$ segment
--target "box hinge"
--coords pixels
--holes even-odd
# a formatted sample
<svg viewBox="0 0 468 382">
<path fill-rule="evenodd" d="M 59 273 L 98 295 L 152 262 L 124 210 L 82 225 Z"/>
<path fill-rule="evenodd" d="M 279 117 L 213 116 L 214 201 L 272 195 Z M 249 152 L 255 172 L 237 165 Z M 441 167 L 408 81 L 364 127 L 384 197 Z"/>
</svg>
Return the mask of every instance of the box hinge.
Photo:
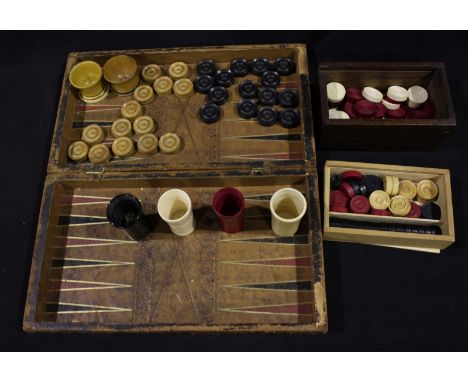
<svg viewBox="0 0 468 382">
<path fill-rule="evenodd" d="M 100 179 L 104 177 L 105 173 L 105 168 L 101 168 L 100 170 L 88 171 L 87 170 L 86 175 L 89 175 L 93 177 L 93 178 Z"/>
<path fill-rule="evenodd" d="M 253 167 L 252 169 L 252 173 L 256 175 L 266 175 L 271 173 L 271 169 L 268 167 Z"/>
</svg>

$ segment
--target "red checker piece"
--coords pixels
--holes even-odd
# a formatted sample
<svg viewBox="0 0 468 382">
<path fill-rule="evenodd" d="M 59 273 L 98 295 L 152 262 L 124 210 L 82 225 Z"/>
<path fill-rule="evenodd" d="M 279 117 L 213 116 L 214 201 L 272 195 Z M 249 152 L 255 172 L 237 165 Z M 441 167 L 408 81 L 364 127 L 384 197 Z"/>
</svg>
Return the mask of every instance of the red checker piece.
<svg viewBox="0 0 468 382">
<path fill-rule="evenodd" d="M 347 207 L 339 206 L 332 206 L 331 209 L 332 212 L 340 212 L 345 213 L 349 212 L 348 208 Z"/>
<path fill-rule="evenodd" d="M 354 191 L 351 185 L 348 184 L 350 183 L 344 182 L 343 181 L 339 187 L 339 189 L 345 193 L 350 199 L 354 197 L 355 195 Z"/>
<path fill-rule="evenodd" d="M 343 180 L 352 179 L 362 179 L 363 176 L 362 173 L 356 170 L 347 170 L 349 171 L 344 171 L 342 174 L 342 178 Z"/>
<path fill-rule="evenodd" d="M 421 216 L 422 211 L 420 206 L 416 203 L 415 202 L 411 202 L 411 207 L 410 211 L 406 216 L 406 217 L 411 218 L 420 218 Z"/>
<path fill-rule="evenodd" d="M 350 117 L 351 118 L 358 118 L 356 114 L 354 109 L 354 105 L 352 102 L 348 101 L 349 102 L 346 102 L 344 106 L 344 110 Z"/>
<path fill-rule="evenodd" d="M 405 108 L 401 107 L 395 110 L 387 110 L 386 115 L 388 118 L 395 119 L 400 119 L 405 118 L 406 114 Z"/>
<path fill-rule="evenodd" d="M 422 105 L 421 110 L 422 111 L 426 114 L 427 118 L 433 118 L 435 114 L 435 107 L 433 103 L 429 101 L 427 101 Z"/>
<path fill-rule="evenodd" d="M 384 216 L 391 216 L 391 212 L 386 209 L 376 209 L 372 208 L 371 210 L 371 214 L 373 215 Z"/>
<path fill-rule="evenodd" d="M 364 99 L 362 95 L 362 93 L 361 89 L 355 88 L 350 88 L 346 89 L 346 97 L 349 102 L 354 103 Z"/>
<path fill-rule="evenodd" d="M 427 118 L 427 117 L 426 113 L 422 110 L 419 110 L 413 109 L 406 112 L 406 118 L 411 119 L 423 119 Z"/>
<path fill-rule="evenodd" d="M 333 190 L 330 196 L 330 203 L 332 207 L 338 207 L 336 206 L 342 207 L 346 207 L 346 206 L 348 202 L 348 197 L 343 191 L 337 190 Z"/>
<path fill-rule="evenodd" d="M 385 115 L 387 111 L 387 108 L 381 103 L 377 104 L 376 105 L 377 110 L 373 117 L 376 118 L 383 118 Z"/>
<path fill-rule="evenodd" d="M 415 110 L 411 108 L 406 104 L 401 104 L 400 108 L 402 108 L 406 111 L 404 112 L 407 112 L 411 110 Z"/>
<path fill-rule="evenodd" d="M 369 211 L 371 207 L 369 202 L 367 198 L 361 195 L 360 195 L 353 197 L 350 202 L 350 208 L 352 212 L 360 214 L 367 214 Z"/>
<path fill-rule="evenodd" d="M 376 104 L 367 100 L 362 100 L 357 102 L 356 103 L 354 108 L 357 115 L 358 115 L 363 118 L 372 118 L 377 111 L 377 107 Z"/>
</svg>

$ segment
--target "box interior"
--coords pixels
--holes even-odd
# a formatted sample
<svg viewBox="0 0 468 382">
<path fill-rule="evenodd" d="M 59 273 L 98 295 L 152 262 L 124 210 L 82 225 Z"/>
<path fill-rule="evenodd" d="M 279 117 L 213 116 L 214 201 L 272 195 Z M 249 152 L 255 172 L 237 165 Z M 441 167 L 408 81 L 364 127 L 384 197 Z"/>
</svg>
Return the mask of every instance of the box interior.
<svg viewBox="0 0 468 382">
<path fill-rule="evenodd" d="M 324 228 L 330 228 L 329 221 L 330 217 L 334 217 L 343 219 L 363 221 L 425 225 L 435 225 L 440 227 L 443 235 L 454 235 L 450 230 L 448 215 L 449 207 L 446 200 L 447 180 L 443 173 L 437 173 L 397 170 L 369 169 L 357 167 L 349 167 L 329 166 L 324 180 L 325 190 L 324 206 L 325 210 Z M 349 213 L 340 213 L 330 211 L 329 200 L 330 192 L 330 175 L 338 174 L 351 169 L 360 171 L 364 175 L 376 175 L 382 177 L 386 175 L 393 175 L 398 176 L 400 180 L 410 180 L 416 183 L 421 180 L 428 179 L 433 181 L 437 184 L 439 191 L 438 197 L 434 200 L 441 208 L 441 220 L 404 218 L 406 217 L 384 216 L 368 215 Z M 415 235 L 423 237 L 428 236 L 423 234 L 412 234 L 407 235 Z"/>
<path fill-rule="evenodd" d="M 330 82 L 339 82 L 346 87 L 351 87 L 362 88 L 366 86 L 374 87 L 380 90 L 384 95 L 389 86 L 396 85 L 408 88 L 415 85 L 425 87 L 428 92 L 430 101 L 434 103 L 435 107 L 435 116 L 432 120 L 446 119 L 450 118 L 448 106 L 444 89 L 441 70 L 437 68 L 430 70 L 401 69 L 397 68 L 391 70 L 389 69 L 370 70 L 366 68 L 354 69 L 341 68 L 337 69 L 325 68 L 320 68 L 320 84 L 322 100 L 322 120 L 335 123 L 337 121 L 328 119 L 328 104 L 326 94 L 326 84 Z M 338 123 L 355 123 L 356 119 L 351 120 L 339 120 Z M 387 120 L 377 120 L 383 124 L 387 123 Z M 388 120 L 388 123 L 395 123 L 395 120 Z M 401 123 L 411 120 L 405 118 Z"/>
<path fill-rule="evenodd" d="M 157 126 L 155 134 L 159 137 L 165 133 L 171 132 L 179 135 L 182 142 L 182 148 L 179 153 L 169 154 L 158 153 L 147 156 L 136 154 L 132 157 L 123 159 L 115 157 L 103 167 L 125 169 L 134 166 L 160 169 L 230 167 L 235 168 L 250 162 L 292 162 L 301 163 L 305 158 L 304 126 L 303 117 L 299 127 L 292 129 L 286 129 L 277 124 L 270 127 L 263 127 L 254 121 L 240 118 L 236 108 L 240 98 L 236 86 L 243 80 L 250 79 L 260 83 L 260 78 L 252 75 L 235 79 L 235 84 L 229 88 L 229 101 L 221 107 L 222 115 L 218 122 L 210 125 L 202 122 L 198 115 L 199 108 L 206 102 L 206 96 L 198 93 L 188 99 L 181 99 L 173 95 L 165 97 L 157 95 L 154 102 L 143 106 L 143 114 L 153 117 Z M 223 48 L 168 50 L 132 53 L 124 52 L 135 58 L 141 70 L 147 64 L 154 63 L 161 65 L 165 74 L 172 62 L 183 61 L 189 64 L 192 81 L 196 76 L 196 63 L 201 59 L 213 59 L 220 68 L 227 68 L 232 59 L 240 57 L 248 58 L 265 57 L 272 60 L 278 57 L 292 57 L 299 67 L 295 74 L 281 78 L 280 90 L 284 88 L 293 88 L 298 91 L 300 100 L 299 110 L 302 109 L 302 92 L 300 75 L 307 72 L 306 58 L 301 48 L 248 48 Z M 67 152 L 69 145 L 80 138 L 82 129 L 93 122 L 102 126 L 106 134 L 105 144 L 111 145 L 113 138 L 110 134 L 111 123 L 120 117 L 120 108 L 123 103 L 134 98 L 130 96 L 118 96 L 110 92 L 108 98 L 96 105 L 86 105 L 79 98 L 76 89 L 71 88 L 67 78 L 65 85 L 69 90 L 64 115 L 64 122 L 59 143 L 57 158 L 58 169 L 75 170 L 98 171 L 104 166 L 93 165 L 88 161 L 81 163 L 76 163 L 68 159 Z M 78 53 L 76 62 L 92 59 L 102 65 L 111 57 L 122 52 L 105 52 L 97 53 Z"/>
</svg>

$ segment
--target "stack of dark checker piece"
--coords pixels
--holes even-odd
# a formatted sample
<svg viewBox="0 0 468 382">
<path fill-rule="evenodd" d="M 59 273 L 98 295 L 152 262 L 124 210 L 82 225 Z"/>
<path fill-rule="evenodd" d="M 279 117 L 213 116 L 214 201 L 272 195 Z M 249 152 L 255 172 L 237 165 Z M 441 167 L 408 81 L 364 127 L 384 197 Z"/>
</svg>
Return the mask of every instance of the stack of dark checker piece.
<svg viewBox="0 0 468 382">
<path fill-rule="evenodd" d="M 277 58 L 272 64 L 267 58 L 256 58 L 250 61 L 241 57 L 231 61 L 229 69 L 218 70 L 215 63 L 211 60 L 200 60 L 197 65 L 197 77 L 194 82 L 194 87 L 197 92 L 207 95 L 207 103 L 201 107 L 199 113 L 200 119 L 206 123 L 214 123 L 219 120 L 221 115 L 219 107 L 227 102 L 228 96 L 227 88 L 234 84 L 234 77 L 243 77 L 251 73 L 262 78 L 260 89 L 255 81 L 248 80 L 241 82 L 239 86 L 239 92 L 242 99 L 237 106 L 238 113 L 243 118 L 248 119 L 256 117 L 258 122 L 264 126 L 271 126 L 278 122 L 284 127 L 289 128 L 297 127 L 301 120 L 298 112 L 295 108 L 299 103 L 298 95 L 296 90 L 285 89 L 278 93 L 276 89 L 280 84 L 281 76 L 286 76 L 292 74 L 296 71 L 296 64 L 288 57 Z M 278 112 L 273 106 L 279 103 L 283 110 Z M 257 104 L 262 105 L 257 110 Z"/>
<path fill-rule="evenodd" d="M 388 231 L 406 233 L 414 233 L 434 235 L 442 235 L 441 228 L 437 226 L 425 226 L 409 224 L 367 222 L 361 221 L 356 221 L 344 219 L 334 218 L 330 218 L 330 226 L 340 228 L 363 229 L 371 230 Z"/>
<path fill-rule="evenodd" d="M 384 216 L 392 216 L 388 211 L 376 210 L 371 207 L 368 197 L 375 191 L 383 190 L 384 186 L 382 178 L 375 175 L 363 175 L 358 171 L 354 170 L 350 170 L 339 174 L 335 174 L 331 175 L 330 180 L 331 193 L 330 194 L 330 211 L 334 212 L 362 214 L 368 214 Z M 437 226 L 431 226 L 411 224 L 402 224 L 383 222 L 378 223 L 374 222 L 358 221 L 343 219 L 332 217 L 330 220 L 330 225 L 336 227 L 391 231 L 441 235 L 441 229 Z M 439 206 L 435 203 L 431 201 L 426 203 L 421 207 L 422 215 L 415 216 L 410 213 L 406 217 L 429 219 L 440 219 L 441 212 Z"/>
<path fill-rule="evenodd" d="M 226 103 L 228 99 L 228 93 L 227 89 L 234 83 L 234 72 L 230 69 L 223 69 L 219 70 L 213 60 L 205 59 L 207 60 L 202 60 L 197 63 L 197 77 L 194 81 L 194 89 L 199 93 L 207 95 L 207 103 L 200 108 L 199 113 L 200 119 L 205 123 L 209 124 L 217 122 L 221 116 L 220 106 Z"/>
</svg>

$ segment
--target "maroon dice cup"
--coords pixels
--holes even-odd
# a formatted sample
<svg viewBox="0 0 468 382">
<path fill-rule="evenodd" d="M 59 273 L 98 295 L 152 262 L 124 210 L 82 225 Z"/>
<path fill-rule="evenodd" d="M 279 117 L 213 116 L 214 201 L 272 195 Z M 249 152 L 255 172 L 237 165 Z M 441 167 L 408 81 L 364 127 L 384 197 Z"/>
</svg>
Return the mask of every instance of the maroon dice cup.
<svg viewBox="0 0 468 382">
<path fill-rule="evenodd" d="M 222 230 L 227 233 L 236 233 L 241 231 L 244 226 L 244 213 L 245 203 L 243 194 L 238 190 L 234 188 L 222 188 L 216 192 L 213 198 L 212 206 L 219 219 L 220 225 Z"/>
</svg>

